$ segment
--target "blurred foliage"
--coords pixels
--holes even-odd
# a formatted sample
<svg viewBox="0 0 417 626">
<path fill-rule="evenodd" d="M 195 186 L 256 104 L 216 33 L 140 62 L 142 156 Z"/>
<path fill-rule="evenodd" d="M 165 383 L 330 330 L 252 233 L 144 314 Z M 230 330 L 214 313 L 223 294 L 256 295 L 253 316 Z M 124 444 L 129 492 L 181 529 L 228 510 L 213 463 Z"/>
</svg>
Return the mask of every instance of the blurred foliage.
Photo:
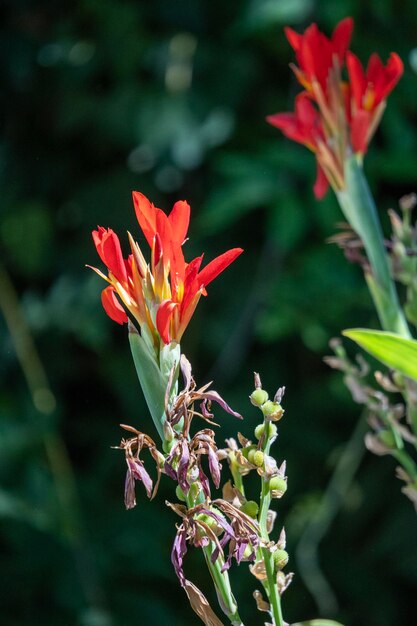
<svg viewBox="0 0 417 626">
<path fill-rule="evenodd" d="M 2 261 L 12 280 L 57 401 L 57 410 L 44 415 L 33 403 L 6 325 L 0 316 L 1 575 L 1 623 L 8 626 L 159 624 L 177 626 L 196 621 L 169 563 L 175 520 L 163 502 L 173 497 L 166 479 L 156 501 L 148 502 L 143 492 L 136 510 L 123 511 L 124 460 L 118 451 L 109 449 L 121 440 L 120 421 L 152 429 L 138 385 L 124 330 L 111 323 L 100 307 L 100 280 L 83 266 L 98 263 L 89 232 L 98 224 L 113 227 L 125 242 L 124 231 L 137 232 L 129 191 L 139 189 L 166 211 L 178 197 L 188 199 L 193 209 L 189 259 L 204 250 L 208 259 L 232 246 L 242 245 L 246 252 L 210 289 L 209 297 L 201 303 L 182 344 L 200 383 L 215 377 L 217 389 L 248 419 L 239 428 L 250 437 L 256 413 L 248 403 L 253 370 L 260 371 L 267 389 L 286 384 L 286 417 L 281 426 L 277 456 L 288 461 L 289 491 L 279 506 L 280 522 L 286 525 L 290 555 L 319 500 L 343 446 L 359 415 L 339 377 L 322 363 L 329 339 L 346 326 L 378 326 L 359 269 L 348 265 L 337 248 L 324 243 L 342 219 L 332 195 L 318 204 L 313 197 L 314 162 L 306 150 L 289 142 L 264 122 L 265 115 L 290 108 L 298 89 L 288 67 L 292 54 L 281 29 L 287 23 L 300 30 L 313 20 L 329 33 L 339 19 L 350 13 L 356 19 L 353 48 L 363 59 L 376 49 L 384 58 L 395 49 L 405 61 L 405 75 L 389 101 L 387 112 L 367 157 L 366 168 L 382 212 L 396 204 L 399 196 L 415 190 L 417 173 L 417 5 L 410 0 L 339 1 L 289 0 L 193 1 L 183 2 L 123 0 L 5 0 L 0 5 L 1 29 L 0 243 Z M 399 491 L 391 460 L 366 456 L 339 514 L 321 546 L 321 563 L 340 604 L 336 618 L 351 626 L 389 626 L 416 622 L 412 601 L 416 589 L 415 512 Z M 59 514 L 61 504 L 45 446 L 52 434 L 67 445 L 79 493 L 81 520 L 66 529 Z M 284 598 L 284 613 L 289 622 L 312 618 L 318 611 L 302 583 L 293 558 L 296 579 Z M 249 573 L 242 567 L 234 576 L 244 618 L 250 625 L 262 623 L 249 591 L 253 586 Z M 201 570 L 200 555 L 189 554 L 187 573 L 209 591 L 209 579 Z M 219 416 L 223 424 L 217 440 L 233 435 L 238 425 L 227 416 Z"/>
</svg>

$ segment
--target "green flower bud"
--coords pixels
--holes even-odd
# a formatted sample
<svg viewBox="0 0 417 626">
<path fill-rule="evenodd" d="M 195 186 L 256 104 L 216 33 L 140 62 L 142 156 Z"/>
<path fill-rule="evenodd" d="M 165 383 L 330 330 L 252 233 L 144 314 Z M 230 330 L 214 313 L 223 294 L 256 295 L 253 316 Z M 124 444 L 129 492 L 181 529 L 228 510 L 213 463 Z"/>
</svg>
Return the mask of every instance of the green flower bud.
<svg viewBox="0 0 417 626">
<path fill-rule="evenodd" d="M 188 494 L 192 502 L 195 502 L 200 492 L 200 487 L 198 483 L 196 482 L 195 482 L 191 484 L 190 487 Z"/>
<path fill-rule="evenodd" d="M 275 565 L 278 571 L 282 569 L 287 565 L 289 558 L 288 552 L 282 549 L 279 549 L 274 552 L 273 553 L 273 557 Z"/>
<path fill-rule="evenodd" d="M 269 488 L 271 492 L 274 492 L 272 497 L 278 497 L 278 498 L 282 497 L 285 493 L 287 489 L 287 482 L 284 477 L 280 476 L 272 476 L 269 482 Z"/>
<path fill-rule="evenodd" d="M 265 426 L 262 422 L 262 424 L 260 424 L 256 427 L 254 432 L 255 436 L 259 441 L 263 435 L 265 430 Z M 275 437 L 277 432 L 277 428 L 274 424 L 270 423 L 269 426 L 268 430 L 269 434 L 269 438 L 271 438 Z"/>
<path fill-rule="evenodd" d="M 245 549 L 245 550 L 243 554 L 243 559 L 246 559 L 250 557 L 253 552 L 253 547 L 249 544 L 248 544 Z"/>
<path fill-rule="evenodd" d="M 284 411 L 279 403 L 269 400 L 262 405 L 261 409 L 265 417 L 267 417 L 272 420 L 276 421 L 280 420 L 284 412 Z"/>
<path fill-rule="evenodd" d="M 173 439 L 170 441 L 165 440 L 162 444 L 162 447 L 163 451 L 167 454 L 169 454 L 176 440 L 174 439 Z"/>
<path fill-rule="evenodd" d="M 185 502 L 186 498 L 184 493 L 180 486 L 181 485 L 177 485 L 175 492 L 178 499 L 181 501 Z"/>
<path fill-rule="evenodd" d="M 268 399 L 268 393 L 264 390 L 260 388 L 258 388 L 254 390 L 250 396 L 250 400 L 253 405 L 259 407 L 261 407 Z"/>
<path fill-rule="evenodd" d="M 390 430 L 381 430 L 377 435 L 380 442 L 384 444 L 387 448 L 394 449 L 396 448 L 396 444 L 394 435 L 392 431 Z"/>
<path fill-rule="evenodd" d="M 257 451 L 257 449 L 254 445 L 253 447 L 249 448 L 246 456 L 248 460 L 250 463 L 254 464 L 254 456 Z"/>
<path fill-rule="evenodd" d="M 257 450 L 254 454 L 252 463 L 258 467 L 262 467 L 262 466 L 264 462 L 264 454 L 261 450 Z"/>
<path fill-rule="evenodd" d="M 253 518 L 256 518 L 259 510 L 259 508 L 258 504 L 254 501 L 246 501 L 240 508 L 241 511 L 247 515 Z"/>
</svg>

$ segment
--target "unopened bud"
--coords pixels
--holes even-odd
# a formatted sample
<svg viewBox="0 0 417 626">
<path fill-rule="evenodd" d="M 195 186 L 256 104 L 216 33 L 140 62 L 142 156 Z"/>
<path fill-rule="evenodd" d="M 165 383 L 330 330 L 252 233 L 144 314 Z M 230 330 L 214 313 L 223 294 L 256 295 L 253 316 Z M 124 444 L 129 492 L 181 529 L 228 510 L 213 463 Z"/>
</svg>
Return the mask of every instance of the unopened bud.
<svg viewBox="0 0 417 626">
<path fill-rule="evenodd" d="M 273 421 L 277 421 L 280 420 L 284 412 L 281 405 L 277 402 L 273 402 L 269 400 L 262 405 L 261 409 L 265 417 Z"/>
<path fill-rule="evenodd" d="M 162 443 L 162 447 L 163 451 L 167 454 L 169 454 L 174 445 L 175 441 L 174 439 L 170 440 L 171 441 L 166 440 Z"/>
<path fill-rule="evenodd" d="M 260 407 L 267 401 L 269 397 L 267 392 L 260 388 L 256 388 L 249 397 L 251 402 L 254 406 Z"/>
<path fill-rule="evenodd" d="M 256 427 L 254 432 L 255 436 L 258 440 L 262 437 L 265 431 L 265 426 L 262 422 L 262 424 L 260 424 Z M 270 423 L 268 429 L 269 438 L 271 439 L 276 436 L 277 432 L 277 428 L 274 424 Z"/>
<path fill-rule="evenodd" d="M 174 438 L 175 433 L 170 423 L 166 420 L 165 420 L 163 424 L 164 439 L 169 442 L 171 442 Z"/>
<path fill-rule="evenodd" d="M 272 476 L 269 482 L 269 487 L 272 497 L 281 498 L 285 493 L 287 489 L 287 482 L 284 477 L 278 476 Z"/>
<path fill-rule="evenodd" d="M 259 508 L 258 504 L 254 501 L 247 501 L 240 507 L 240 511 L 253 518 L 256 518 L 257 514 L 258 514 Z"/>
<path fill-rule="evenodd" d="M 262 466 L 264 462 L 264 454 L 261 450 L 257 450 L 254 454 L 252 463 L 258 467 L 262 467 Z"/>
<path fill-rule="evenodd" d="M 391 449 L 395 449 L 396 448 L 396 444 L 395 437 L 392 431 L 390 430 L 381 430 L 377 435 L 380 442 L 382 443 L 386 446 Z"/>
<path fill-rule="evenodd" d="M 177 485 L 175 492 L 178 499 L 181 501 L 185 502 L 186 498 L 184 493 L 180 486 L 181 485 Z"/>
<path fill-rule="evenodd" d="M 274 552 L 273 553 L 273 557 L 275 565 L 277 569 L 277 570 L 281 570 L 287 565 L 289 558 L 288 552 L 282 549 L 279 549 Z"/>
</svg>

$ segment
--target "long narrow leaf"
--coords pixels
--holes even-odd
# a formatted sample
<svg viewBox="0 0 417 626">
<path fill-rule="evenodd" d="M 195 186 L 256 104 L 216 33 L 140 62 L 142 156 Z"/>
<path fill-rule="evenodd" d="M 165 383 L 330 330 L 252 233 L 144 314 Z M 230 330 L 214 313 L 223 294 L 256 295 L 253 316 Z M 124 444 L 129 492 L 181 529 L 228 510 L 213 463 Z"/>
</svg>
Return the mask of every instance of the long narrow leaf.
<svg viewBox="0 0 417 626">
<path fill-rule="evenodd" d="M 365 329 L 351 329 L 343 331 L 342 334 L 356 342 L 361 347 L 378 360 L 389 367 L 398 371 L 408 377 L 417 381 L 417 341 L 410 339 L 406 339 L 397 334 L 380 331 L 369 330 Z"/>
</svg>

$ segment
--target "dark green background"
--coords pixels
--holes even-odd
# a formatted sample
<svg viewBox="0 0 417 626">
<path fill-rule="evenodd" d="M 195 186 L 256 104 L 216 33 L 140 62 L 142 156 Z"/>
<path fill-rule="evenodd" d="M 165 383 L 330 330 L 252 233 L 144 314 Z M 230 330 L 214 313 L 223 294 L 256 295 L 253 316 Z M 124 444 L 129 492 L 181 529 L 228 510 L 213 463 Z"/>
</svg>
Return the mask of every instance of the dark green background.
<svg viewBox="0 0 417 626">
<path fill-rule="evenodd" d="M 176 518 L 163 502 L 174 497 L 167 477 L 153 503 L 138 489 L 139 507 L 127 513 L 123 505 L 124 460 L 121 452 L 109 449 L 121 439 L 120 422 L 131 423 L 155 436 L 136 380 L 125 331 L 107 318 L 100 306 L 101 281 L 84 264 L 99 264 L 89 233 L 98 224 L 115 228 L 125 245 L 127 228 L 141 240 L 131 204 L 131 189 L 140 190 L 166 211 L 176 199 L 187 199 L 193 208 L 187 259 L 205 251 L 207 261 L 230 247 L 243 246 L 246 253 L 211 285 L 182 341 L 200 384 L 215 378 L 215 387 L 246 417 L 243 426 L 219 411 L 219 443 L 238 428 L 250 437 L 259 417 L 248 402 L 254 369 L 260 372 L 269 391 L 286 384 L 285 414 L 276 448 L 277 459 L 288 461 L 289 490 L 278 506 L 280 523 L 286 526 L 290 556 L 326 485 L 343 445 L 353 431 L 360 409 L 353 404 L 340 376 L 322 363 L 329 339 L 348 326 L 378 326 L 359 269 L 347 264 L 338 248 L 325 243 L 342 218 L 332 194 L 319 204 L 313 197 L 314 159 L 305 149 L 286 140 L 263 120 L 267 114 L 290 109 L 299 89 L 287 65 L 293 58 L 282 31 L 286 23 L 300 30 L 314 20 L 329 34 L 339 19 L 352 14 L 356 23 L 352 48 L 364 59 L 375 49 L 385 58 L 396 49 L 405 62 L 405 75 L 389 101 L 387 112 L 366 161 L 366 170 L 382 211 L 396 204 L 399 196 L 417 189 L 417 76 L 411 65 L 417 54 L 417 4 L 410 0 L 315 2 L 311 0 L 183 1 L 158 0 L 4 1 L 0 4 L 1 32 L 0 244 L 2 262 L 12 280 L 59 405 L 50 419 L 35 410 L 4 320 L 0 315 L 0 467 L 1 471 L 0 518 L 1 537 L 0 622 L 6 626 L 123 626 L 128 623 L 178 626 L 197 623 L 169 562 Z M 321 564 L 340 605 L 333 615 L 349 626 L 411 626 L 417 622 L 413 605 L 417 583 L 415 514 L 411 503 L 400 494 L 392 460 L 367 454 L 321 547 Z M 62 516 L 44 444 L 48 436 L 60 460 L 57 433 L 68 448 L 80 498 L 81 523 Z M 287 622 L 316 617 L 319 611 L 303 584 L 293 557 L 288 568 L 297 574 L 282 604 Z M 251 597 L 254 581 L 244 565 L 232 573 L 246 625 L 263 624 Z M 215 601 L 199 554 L 189 553 L 185 572 Z"/>
</svg>

